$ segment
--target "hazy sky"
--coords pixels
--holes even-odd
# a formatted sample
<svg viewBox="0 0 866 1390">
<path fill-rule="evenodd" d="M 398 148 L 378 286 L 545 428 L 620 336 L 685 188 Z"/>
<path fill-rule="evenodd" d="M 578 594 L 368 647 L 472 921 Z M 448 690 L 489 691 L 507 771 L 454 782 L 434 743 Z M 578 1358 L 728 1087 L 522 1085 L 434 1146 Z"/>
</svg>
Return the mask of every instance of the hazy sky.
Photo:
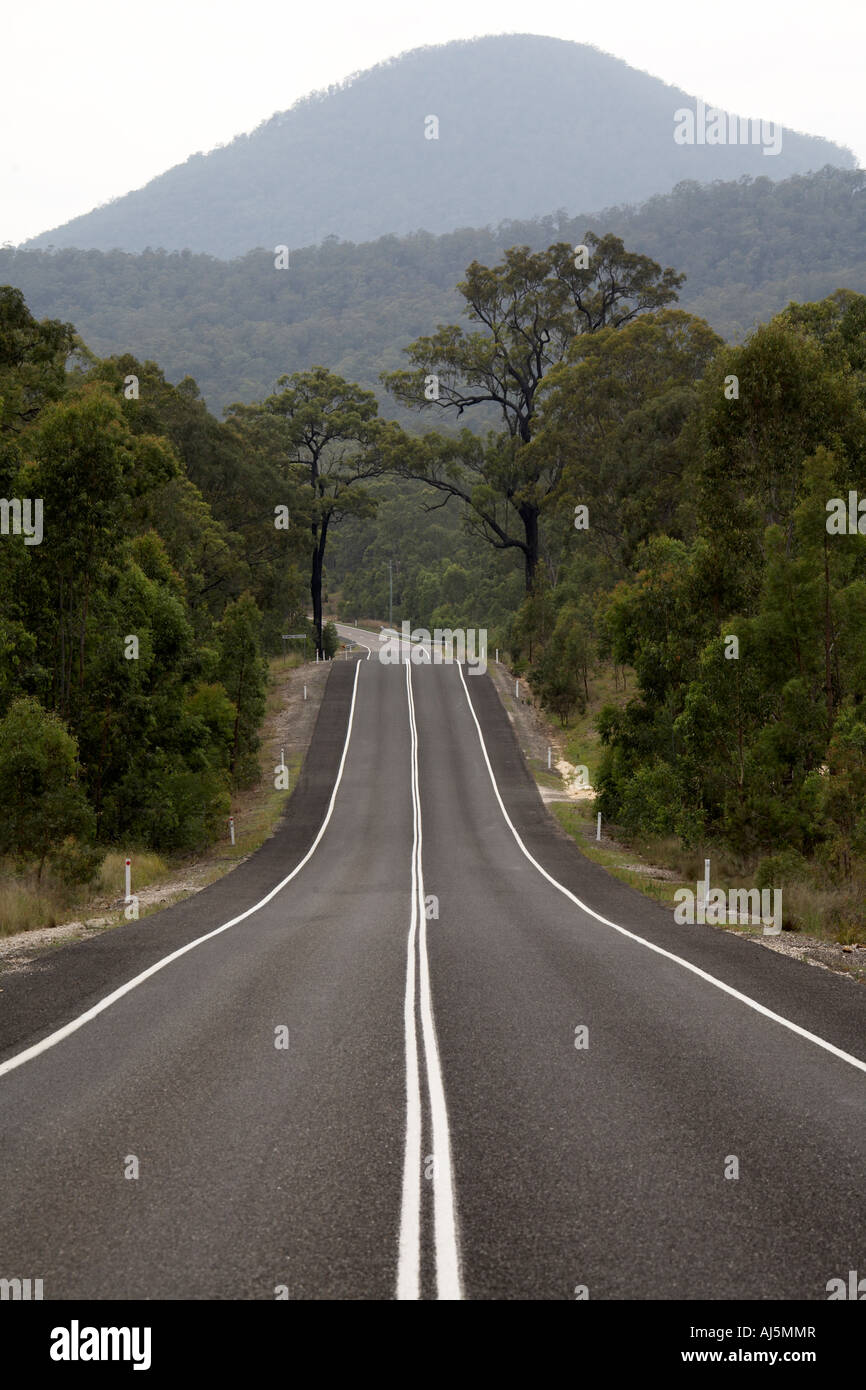
<svg viewBox="0 0 866 1390">
<path fill-rule="evenodd" d="M 224 143 L 305 94 L 407 49 L 490 33 L 528 31 L 591 44 L 720 107 L 826 137 L 850 147 L 866 167 L 866 106 L 863 65 L 866 48 L 866 0 L 624 0 L 588 9 L 570 0 L 527 4 L 513 0 L 438 0 L 434 3 L 334 1 L 302 5 L 263 0 L 149 0 L 145 6 L 109 0 L 19 0 L 13 10 L 9 1 L 3 25 L 3 79 L 0 95 L 0 242 L 17 243 L 144 183 L 193 153 Z"/>
</svg>

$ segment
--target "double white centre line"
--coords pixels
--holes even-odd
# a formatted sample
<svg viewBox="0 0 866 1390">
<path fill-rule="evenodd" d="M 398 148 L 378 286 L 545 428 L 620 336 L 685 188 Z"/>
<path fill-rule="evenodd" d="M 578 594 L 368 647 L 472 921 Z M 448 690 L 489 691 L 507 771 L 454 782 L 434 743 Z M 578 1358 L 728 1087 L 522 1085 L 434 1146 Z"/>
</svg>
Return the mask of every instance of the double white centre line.
<svg viewBox="0 0 866 1390">
<path fill-rule="evenodd" d="M 413 813 L 410 926 L 408 939 L 404 1019 L 406 1066 L 406 1130 L 398 1262 L 397 1299 L 416 1300 L 420 1297 L 422 1182 L 431 1181 L 433 1188 L 433 1228 L 438 1299 L 453 1300 L 462 1298 L 449 1126 L 432 1004 L 426 937 L 426 920 L 422 850 L 423 846 L 418 761 L 418 738 L 411 674 L 411 661 L 406 661 L 406 679 L 411 745 L 411 782 Z M 421 1096 L 417 1015 L 420 1014 L 425 1071 L 431 1122 L 431 1153 L 422 1157 L 423 1112 Z"/>
</svg>

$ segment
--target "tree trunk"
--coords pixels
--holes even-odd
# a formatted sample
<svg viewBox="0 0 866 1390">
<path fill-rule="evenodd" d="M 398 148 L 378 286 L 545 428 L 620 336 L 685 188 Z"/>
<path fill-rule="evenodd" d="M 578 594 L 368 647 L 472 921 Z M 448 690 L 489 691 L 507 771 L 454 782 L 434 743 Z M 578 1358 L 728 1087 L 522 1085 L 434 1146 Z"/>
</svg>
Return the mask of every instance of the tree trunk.
<svg viewBox="0 0 866 1390">
<path fill-rule="evenodd" d="M 523 504 L 518 510 L 524 527 L 525 539 L 524 553 L 525 563 L 525 586 L 527 595 L 532 593 L 539 560 L 539 514 L 538 507 L 533 504 Z"/>
<path fill-rule="evenodd" d="M 320 526 L 314 523 L 312 527 L 313 547 L 310 591 L 312 601 L 314 626 L 316 633 L 317 648 L 320 659 L 324 659 L 322 597 L 323 566 L 329 520 L 329 514 L 322 517 Z"/>
<path fill-rule="evenodd" d="M 313 531 L 314 538 L 310 589 L 312 602 L 316 647 L 320 658 L 324 656 L 323 645 L 322 620 L 322 556 L 319 543 L 318 528 L 314 526 Z"/>
</svg>

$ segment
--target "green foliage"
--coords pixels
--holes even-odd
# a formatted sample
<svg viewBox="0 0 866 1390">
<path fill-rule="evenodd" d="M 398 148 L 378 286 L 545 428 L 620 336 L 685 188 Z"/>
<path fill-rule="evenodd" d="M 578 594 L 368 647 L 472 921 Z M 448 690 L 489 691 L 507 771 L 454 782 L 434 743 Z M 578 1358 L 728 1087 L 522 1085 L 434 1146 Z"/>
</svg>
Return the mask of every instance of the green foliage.
<svg viewBox="0 0 866 1390">
<path fill-rule="evenodd" d="M 261 615 L 250 593 L 246 593 L 228 606 L 216 631 L 220 652 L 218 673 L 223 686 L 234 706 L 234 720 L 229 768 L 236 785 L 242 786 L 258 780 L 259 770 L 255 754 L 259 744 L 257 731 L 265 708 L 267 667 L 261 656 L 260 636 Z"/>
<path fill-rule="evenodd" d="M 48 856 L 59 879 L 69 883 L 92 881 L 105 845 L 137 843 L 169 852 L 199 849 L 223 832 L 232 789 L 257 778 L 258 729 L 266 704 L 260 597 L 269 603 L 270 632 L 279 634 L 290 601 L 297 610 L 297 536 L 281 534 L 275 542 L 274 507 L 281 481 L 261 455 L 208 415 L 192 382 L 171 388 L 155 365 L 128 358 L 103 363 L 82 352 L 65 373 L 69 336 L 61 326 L 36 323 L 13 295 L 0 296 L 0 320 L 10 341 L 0 340 L 5 401 L 15 403 L 14 441 L 0 445 L 6 495 L 41 499 L 44 535 L 35 546 L 16 534 L 0 537 L 0 785 L 11 809 L 0 832 L 0 851 L 41 865 Z M 138 376 L 139 398 L 127 398 L 122 388 L 127 375 Z M 218 520 L 192 472 L 224 514 Z"/>
<path fill-rule="evenodd" d="M 0 281 L 18 286 L 37 313 L 74 322 L 83 339 L 100 355 L 125 353 L 131 345 L 139 359 L 158 361 L 171 382 L 195 377 L 211 410 L 268 396 L 277 377 L 319 363 L 368 389 L 377 390 L 380 374 L 402 366 L 402 348 L 435 325 L 459 322 L 464 305 L 455 287 L 473 260 L 491 266 L 510 247 L 525 246 L 538 253 L 557 240 L 580 245 L 586 232 L 613 234 L 635 250 L 687 274 L 679 303 L 730 341 L 742 341 L 755 326 L 796 301 L 820 300 L 842 286 L 866 294 L 866 204 L 862 172 L 834 167 L 775 181 L 766 176 L 768 164 L 780 175 L 779 160 L 759 157 L 755 178 L 725 174 L 718 161 L 726 147 L 708 149 L 713 166 L 706 183 L 690 180 L 681 159 L 687 151 L 670 140 L 671 99 L 667 99 L 665 145 L 678 159 L 667 192 L 635 207 L 635 184 L 629 184 L 630 205 L 614 207 L 615 197 L 595 201 L 578 213 L 533 216 L 539 209 L 560 207 L 563 166 L 573 170 L 576 145 L 570 141 L 566 167 L 556 158 L 556 192 L 527 209 L 526 220 L 500 221 L 504 211 L 515 218 L 514 196 L 539 158 L 535 134 L 532 156 L 497 206 L 476 221 L 464 211 L 457 224 L 461 230 L 434 236 L 436 224 L 418 217 L 419 203 L 401 190 L 399 212 L 410 210 L 410 225 L 402 236 L 357 232 L 354 240 L 328 239 L 316 246 L 314 232 L 292 238 L 291 270 L 275 271 L 272 249 L 274 224 L 283 227 L 301 203 L 281 166 L 280 195 L 289 199 L 285 219 L 278 218 L 270 199 L 267 229 L 232 252 L 238 258 L 227 261 L 203 254 L 146 250 L 129 255 L 133 243 L 114 235 L 109 246 L 127 245 L 127 251 L 0 249 Z M 327 161 L 320 168 L 340 197 L 339 226 L 346 216 L 345 194 Z M 478 409 L 478 429 L 490 428 L 495 417 Z M 202 222 L 209 232 L 226 225 L 223 215 Z M 413 157 L 411 169 L 422 174 L 429 192 L 424 161 Z M 486 139 L 477 146 L 487 161 L 492 143 Z M 413 413 L 397 412 L 404 425 L 413 427 Z M 511 164 L 513 146 L 506 140 L 501 148 Z M 168 244 L 148 235 L 145 247 Z M 443 148 L 429 141 L 424 156 Z M 415 109 L 406 130 L 417 130 Z M 528 128 L 537 131 L 537 109 Z M 808 163 L 819 170 L 827 158 Z M 569 92 L 570 123 L 575 101 Z M 450 180 L 458 168 L 449 160 Z"/>
<path fill-rule="evenodd" d="M 384 466 L 378 452 L 381 431 L 377 418 L 378 407 L 373 395 L 320 366 L 308 371 L 280 377 L 277 384 L 282 389 L 257 405 L 231 407 L 232 426 L 247 446 L 261 451 L 284 480 L 282 495 L 295 514 L 295 523 L 310 537 L 311 567 L 310 590 L 317 647 L 324 654 L 322 602 L 324 566 L 329 531 L 349 516 L 368 517 L 374 513 L 376 499 L 365 484 L 383 471 Z"/>
<path fill-rule="evenodd" d="M 106 854 L 101 847 L 91 844 L 82 843 L 69 836 L 64 842 L 53 848 L 50 854 L 51 868 L 64 886 L 92 885 L 97 881 Z"/>
<path fill-rule="evenodd" d="M 35 859 L 41 869 L 46 857 L 68 837 L 87 838 L 93 831 L 93 817 L 78 778 L 77 746 L 60 719 L 50 714 L 33 698 L 14 700 L 0 724 L 0 797 L 5 811 L 0 823 L 0 854 L 11 854 L 23 861 Z M 68 865 L 70 856 L 66 852 L 63 862 Z"/>
<path fill-rule="evenodd" d="M 576 605 L 567 603 L 559 611 L 553 630 L 533 673 L 533 685 L 542 701 L 558 716 L 564 728 L 575 709 L 582 714 L 586 708 L 587 690 L 587 675 L 590 658 L 590 643 L 588 634 L 580 619 Z"/>
<path fill-rule="evenodd" d="M 653 534 L 636 553 L 635 568 L 597 606 L 603 649 L 635 670 L 639 692 L 624 709 L 605 708 L 597 723 L 605 748 L 599 783 L 602 814 L 633 829 L 679 834 L 685 843 L 709 836 L 745 860 L 763 858 L 762 879 L 813 863 L 834 883 L 853 880 L 866 861 L 866 669 L 866 537 L 827 533 L 827 502 L 855 487 L 866 438 L 861 372 L 866 300 L 838 294 L 826 305 L 794 306 L 737 350 L 722 349 L 708 366 L 682 433 L 693 451 L 682 478 L 697 501 L 679 539 Z M 739 400 L 724 396 L 723 378 L 732 373 L 739 377 Z"/>
<path fill-rule="evenodd" d="M 843 878 L 849 878 L 855 861 L 866 859 L 866 710 L 848 705 L 839 712 L 829 744 L 827 769 L 816 784 L 816 811 L 821 814 L 828 828 L 828 838 L 824 850 L 824 862 L 833 866 Z"/>
<path fill-rule="evenodd" d="M 431 630 L 437 627 L 487 628 L 490 647 L 505 646 L 505 631 L 523 591 L 523 573 L 515 551 L 493 551 L 478 545 L 453 508 L 437 505 L 437 495 L 431 490 L 397 478 L 385 476 L 369 485 L 378 505 L 374 518 L 347 517 L 333 538 L 328 567 L 333 587 L 341 592 L 340 617 L 351 623 L 358 616 L 387 618 L 393 589 L 393 618 L 398 625 L 404 619 Z M 389 559 L 392 585 L 389 589 Z"/>
<path fill-rule="evenodd" d="M 323 641 L 324 655 L 329 659 L 333 658 L 336 654 L 339 648 L 339 638 L 335 624 L 330 620 L 324 624 L 323 631 Z"/>
<path fill-rule="evenodd" d="M 546 507 L 553 520 L 561 511 L 567 524 L 561 532 L 548 523 L 548 543 L 564 559 L 575 546 L 574 528 L 567 511 L 577 503 L 588 506 L 592 535 L 602 540 L 608 556 L 625 567 L 633 567 L 639 546 L 654 534 L 681 535 L 690 528 L 692 500 L 682 483 L 690 456 L 685 427 L 698 407 L 698 384 L 722 342 L 703 321 L 675 308 L 641 315 L 619 328 L 610 327 L 574 338 L 565 360 L 552 370 L 541 389 L 540 428 L 534 447 L 539 454 L 560 459 L 559 479 Z"/>
<path fill-rule="evenodd" d="M 760 860 L 755 871 L 755 885 L 759 890 L 783 888 L 791 884 L 809 878 L 809 863 L 796 850 L 784 849 Z"/>
<path fill-rule="evenodd" d="M 72 325 L 53 321 L 38 322 L 31 314 L 19 289 L 3 286 L 0 290 L 0 436 L 14 434 L 25 428 L 48 402 L 58 398 L 65 388 L 65 363 L 74 346 L 74 332 Z"/>
<path fill-rule="evenodd" d="M 537 396 L 548 373 L 561 363 L 577 338 L 630 324 L 639 314 L 661 308 L 676 298 L 683 276 L 627 249 L 616 236 L 585 235 L 585 259 L 578 257 L 568 243 L 560 242 L 537 254 L 524 245 L 507 250 L 502 264 L 491 268 L 473 261 L 458 288 L 466 301 L 468 320 L 483 327 L 468 331 L 456 324 L 439 327 L 434 335 L 419 338 L 406 349 L 412 367 L 383 376 L 388 388 L 403 405 L 462 413 L 468 407 L 489 406 L 500 416 L 501 433 L 489 434 L 483 447 L 465 429 L 457 441 L 430 436 L 419 442 L 396 437 L 385 454 L 396 473 L 426 483 L 465 506 L 468 527 L 495 549 L 517 549 L 523 558 L 527 594 L 534 588 L 540 555 L 539 517 L 562 483 L 563 449 L 539 447 L 536 435 Z"/>
<path fill-rule="evenodd" d="M 415 339 L 409 374 L 389 362 L 397 395 L 421 405 L 427 371 L 440 374 L 440 407 L 489 409 L 478 431 L 418 436 L 379 418 L 374 394 L 321 365 L 279 377 L 277 393 L 215 422 L 189 379 L 171 387 L 154 363 L 80 356 L 70 372 L 57 371 L 69 337 L 62 325 L 40 325 L 7 293 L 12 348 L 0 364 L 3 401 L 0 476 L 7 496 L 44 498 L 45 540 L 35 547 L 12 535 L 0 543 L 0 718 L 27 719 L 34 778 L 48 777 L 43 740 L 68 740 L 42 821 L 10 820 L 0 851 L 41 860 L 51 853 L 66 878 L 91 875 L 98 843 L 140 842 L 165 851 L 200 848 L 222 830 L 232 788 L 254 781 L 266 681 L 263 651 L 280 651 L 280 633 L 308 631 L 307 585 L 321 652 L 333 655 L 338 639 L 320 611 L 329 537 L 327 582 L 345 618 L 386 616 L 393 588 L 394 618 L 427 627 L 488 627 L 488 650 L 510 644 L 514 662 L 562 724 L 585 709 L 598 660 L 634 671 L 633 698 L 600 714 L 599 810 L 632 831 L 727 847 L 740 862 L 762 861 L 761 881 L 811 874 L 855 886 L 866 870 L 866 536 L 827 533 L 827 502 L 859 487 L 866 448 L 866 297 L 840 290 L 821 303 L 793 304 L 739 347 L 722 345 L 704 320 L 668 306 L 678 277 L 611 237 L 587 237 L 592 264 L 574 275 L 569 244 L 513 247 L 496 268 L 473 262 L 461 286 L 469 318 Z M 786 191 L 738 185 L 737 207 L 792 207 L 791 198 L 836 197 L 848 176 L 825 175 Z M 723 196 L 679 191 L 674 201 L 698 217 Z M 140 399 L 127 400 L 121 386 L 130 372 L 140 378 Z M 588 507 L 589 529 L 574 527 L 575 505 Z M 528 369 L 519 354 L 528 332 L 535 356 Z M 273 526 L 279 506 L 291 514 L 287 529 Z M 619 288 L 609 301 L 601 293 L 611 275 Z M 0 761 L 16 766 L 0 735 Z"/>
</svg>

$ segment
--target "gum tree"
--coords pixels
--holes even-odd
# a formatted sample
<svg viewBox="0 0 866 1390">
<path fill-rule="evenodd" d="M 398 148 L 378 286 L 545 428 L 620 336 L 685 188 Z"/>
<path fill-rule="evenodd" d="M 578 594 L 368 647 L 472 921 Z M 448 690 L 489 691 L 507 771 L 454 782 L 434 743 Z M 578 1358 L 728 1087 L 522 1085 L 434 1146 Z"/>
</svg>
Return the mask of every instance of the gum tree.
<svg viewBox="0 0 866 1390">
<path fill-rule="evenodd" d="M 0 834 L 0 854 L 14 854 L 20 861 L 32 858 L 38 861 L 40 878 L 46 857 L 69 836 L 87 838 L 93 830 L 93 817 L 79 781 L 78 751 L 76 742 L 60 719 L 48 712 L 34 698 L 20 698 L 13 702 L 0 725 L 0 795 L 5 809 Z"/>
<path fill-rule="evenodd" d="M 231 415 L 238 429 L 264 453 L 279 461 L 311 541 L 310 591 L 319 656 L 325 656 L 322 610 L 322 580 L 329 529 L 348 515 L 372 515 L 376 503 L 363 484 L 385 470 L 376 442 L 379 433 L 378 406 L 374 395 L 319 365 L 307 371 L 281 376 L 277 383 L 282 389 L 259 404 L 232 406 Z"/>
<path fill-rule="evenodd" d="M 505 427 L 483 445 L 465 431 L 458 440 L 411 449 L 395 465 L 397 470 L 467 504 L 471 526 L 495 549 L 517 548 L 523 555 L 527 592 L 533 587 L 540 551 L 539 522 L 542 505 L 559 480 L 558 462 L 529 449 L 535 433 L 538 391 L 547 372 L 563 360 L 576 336 L 625 325 L 644 311 L 660 309 L 674 300 L 684 277 L 646 257 L 627 251 L 619 238 L 588 233 L 583 248 L 560 242 L 537 254 L 525 246 L 508 249 L 501 265 L 490 268 L 473 261 L 458 288 L 466 302 L 468 319 L 479 327 L 439 326 L 433 335 L 419 338 L 406 349 L 412 366 L 381 378 L 399 401 L 417 408 L 456 412 L 458 420 L 472 406 L 490 407 Z"/>
</svg>

